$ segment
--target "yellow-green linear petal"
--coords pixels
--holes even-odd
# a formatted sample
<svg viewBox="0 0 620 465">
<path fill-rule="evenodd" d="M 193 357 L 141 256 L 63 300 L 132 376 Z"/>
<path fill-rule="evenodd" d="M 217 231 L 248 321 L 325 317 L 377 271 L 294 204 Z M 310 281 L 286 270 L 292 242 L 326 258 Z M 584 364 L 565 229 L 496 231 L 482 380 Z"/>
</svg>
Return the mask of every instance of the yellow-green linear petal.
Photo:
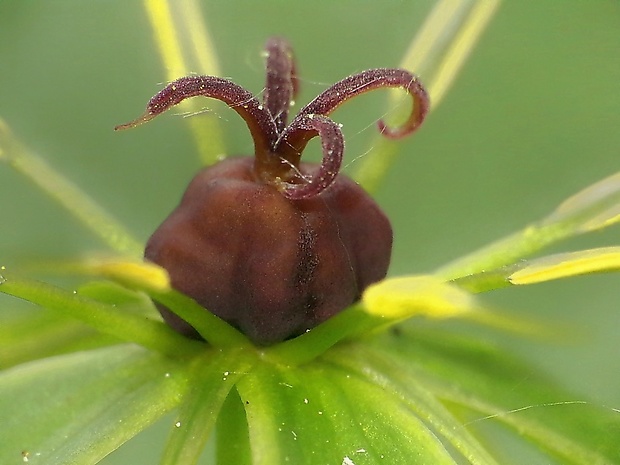
<svg viewBox="0 0 620 465">
<path fill-rule="evenodd" d="M 620 270 L 620 247 L 606 247 L 581 251 L 558 254 L 540 258 L 528 262 L 526 266 L 508 276 L 509 283 L 516 285 L 523 285 L 537 283 L 591 273 L 614 271 Z"/>
<path fill-rule="evenodd" d="M 620 171 L 602 180 L 591 185 L 567 199 L 561 204 L 543 222 L 548 223 L 555 223 L 586 215 L 575 227 L 575 231 L 580 233 L 598 230 L 616 223 L 620 221 Z M 591 209 L 595 209 L 592 214 L 587 214 Z"/>
<path fill-rule="evenodd" d="M 405 277 L 387 279 L 371 286 L 366 289 L 362 297 L 363 306 L 368 313 L 389 320 L 400 320 L 419 315 L 435 318 L 447 318 L 461 315 L 477 307 L 474 296 L 458 287 L 433 276 L 409 276 Z"/>
<path fill-rule="evenodd" d="M 130 288 L 145 290 L 146 289 L 158 292 L 166 292 L 172 290 L 169 275 L 165 269 L 153 263 L 138 261 L 131 261 L 119 259 L 109 259 L 105 260 L 86 260 L 79 263 L 67 265 L 69 269 L 81 273 L 93 275 L 110 279 Z"/>
<path fill-rule="evenodd" d="M 221 74 L 218 65 L 215 50 L 196 0 L 144 0 L 144 7 L 152 27 L 154 40 L 165 67 L 167 79 L 171 81 L 192 73 L 197 73 L 217 76 Z M 194 117 L 187 118 L 193 136 L 202 162 L 211 165 L 224 155 L 225 150 L 218 119 L 212 115 L 204 115 L 200 118 Z M 190 115 L 204 112 L 205 104 L 204 99 L 192 99 L 181 104 Z"/>
<path fill-rule="evenodd" d="M 528 225 L 524 229 L 457 260 L 439 269 L 436 273 L 447 279 L 453 280 L 468 277 L 474 277 L 479 274 L 486 274 L 500 268 L 513 265 L 520 269 L 519 260 L 531 255 L 545 247 L 564 239 L 608 227 L 620 221 L 620 173 L 616 173 L 584 189 L 561 203 L 551 214 L 539 221 Z"/>
<path fill-rule="evenodd" d="M 421 77 L 422 81 L 426 85 L 430 95 L 431 111 L 435 110 L 456 79 L 461 69 L 495 13 L 499 5 L 499 0 L 478 0 L 473 2 L 465 0 L 440 0 L 434 6 L 408 48 L 399 65 Z M 398 147 L 403 141 L 389 140 L 379 135 L 372 140 L 371 148 L 366 156 L 360 158 L 353 176 L 367 191 L 374 192 L 378 188 L 398 153 Z M 392 90 L 388 101 L 389 119 L 402 120 L 409 109 L 402 91 Z"/>
</svg>

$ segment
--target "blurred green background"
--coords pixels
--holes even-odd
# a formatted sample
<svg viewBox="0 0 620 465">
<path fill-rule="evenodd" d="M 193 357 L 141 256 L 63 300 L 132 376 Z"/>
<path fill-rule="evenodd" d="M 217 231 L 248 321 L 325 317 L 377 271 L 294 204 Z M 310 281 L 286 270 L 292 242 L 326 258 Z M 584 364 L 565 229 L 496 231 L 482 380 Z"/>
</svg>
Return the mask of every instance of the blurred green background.
<svg viewBox="0 0 620 465">
<path fill-rule="evenodd" d="M 377 197 L 392 219 L 396 237 L 392 274 L 426 272 L 542 217 L 570 194 L 618 170 L 620 166 L 620 3 L 615 0 L 542 0 L 534 2 L 505 1 L 448 95 L 418 134 L 402 143 L 402 152 Z M 117 134 L 111 128 L 137 116 L 166 78 L 141 1 L 71 0 L 0 0 L 0 113 L 21 140 L 90 193 L 144 241 L 175 204 L 199 164 L 191 136 L 183 119 L 167 115 L 145 127 Z M 224 75 L 258 93 L 263 85 L 262 43 L 273 33 L 288 37 L 295 46 L 303 87 L 298 103 L 303 104 L 335 80 L 369 67 L 396 66 L 433 2 L 412 0 L 352 1 L 221 0 L 203 2 L 203 13 L 219 55 Z M 575 399 L 591 399 L 604 406 L 620 407 L 620 351 L 618 347 L 620 276 L 611 274 L 493 292 L 484 301 L 517 315 L 541 316 L 551 328 L 567 324 L 581 330 L 584 337 L 553 344 L 500 335 L 496 339 L 544 369 L 576 393 Z M 13 267 L 31 260 L 70 258 L 106 248 L 67 214 L 6 165 L 0 164 L 0 264 Z M 365 152 L 375 136 L 374 121 L 384 113 L 385 95 L 380 92 L 363 97 L 335 113 L 334 119 L 344 124 L 348 163 Z M 253 145 L 243 124 L 233 112 L 219 113 L 230 154 L 249 154 Z M 556 251 L 620 243 L 617 228 L 558 245 Z M 131 456 L 129 447 L 111 456 L 108 464 Z M 156 457 L 158 450 L 137 444 L 131 447 Z M 17 305 L 13 300 L 1 298 L 0 312 Z"/>
</svg>

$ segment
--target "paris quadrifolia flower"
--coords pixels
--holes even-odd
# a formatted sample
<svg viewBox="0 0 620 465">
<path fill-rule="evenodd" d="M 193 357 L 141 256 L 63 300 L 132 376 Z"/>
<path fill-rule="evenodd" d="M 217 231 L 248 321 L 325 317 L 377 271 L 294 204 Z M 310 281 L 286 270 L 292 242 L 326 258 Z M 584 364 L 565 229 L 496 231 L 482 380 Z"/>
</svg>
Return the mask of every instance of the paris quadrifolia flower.
<svg viewBox="0 0 620 465">
<path fill-rule="evenodd" d="M 292 50 L 285 40 L 273 37 L 266 44 L 267 77 L 262 102 L 246 90 L 228 80 L 211 76 L 188 76 L 173 81 L 151 99 L 145 114 L 136 121 L 117 127 L 122 130 L 149 120 L 189 97 L 204 96 L 222 100 L 246 121 L 254 142 L 255 156 L 229 158 L 199 172 L 189 185 L 180 204 L 147 241 L 145 257 L 168 271 L 174 288 L 193 298 L 208 310 L 238 328 L 256 343 L 269 344 L 303 334 L 357 301 L 366 287 L 386 276 L 391 254 L 392 230 L 388 219 L 369 195 L 353 181 L 340 173 L 345 144 L 340 125 L 328 117 L 340 105 L 358 94 L 382 87 L 401 87 L 413 97 L 413 109 L 406 123 L 400 128 L 390 129 L 380 120 L 379 129 L 386 137 L 397 138 L 410 134 L 420 126 L 428 110 L 428 95 L 417 77 L 402 69 L 374 69 L 350 76 L 330 87 L 302 109 L 288 125 L 288 113 L 298 87 Z M 322 141 L 323 158 L 321 164 L 301 163 L 302 153 L 309 140 L 318 136 Z M 183 334 L 199 337 L 195 329 L 168 309 L 160 307 L 164 319 Z"/>
<path fill-rule="evenodd" d="M 216 429 L 216 463 L 270 464 L 495 464 L 499 461 L 481 433 L 467 426 L 465 410 L 498 421 L 557 457 L 576 463 L 618 463 L 617 443 L 585 441 L 578 431 L 620 424 L 611 411 L 590 406 L 588 411 L 516 416 L 502 414 L 526 406 L 558 403 L 565 394 L 505 353 L 443 331 L 406 322 L 416 315 L 430 319 L 465 318 L 511 330 L 527 330 L 526 323 L 492 314 L 476 294 L 495 289 L 620 268 L 620 247 L 608 247 L 526 259 L 557 240 L 610 226 L 620 220 L 620 175 L 611 176 L 568 199 L 547 217 L 506 238 L 428 274 L 386 278 L 392 252 L 393 231 L 389 219 L 361 184 L 341 173 L 347 129 L 330 116 L 336 108 L 362 93 L 392 87 L 408 98 L 408 113 L 397 126 L 378 120 L 378 137 L 397 140 L 418 131 L 432 106 L 438 105 L 451 79 L 440 73 L 425 85 L 407 65 L 425 63 L 414 46 L 401 67 L 371 69 L 348 76 L 326 89 L 292 116 L 301 81 L 291 44 L 278 36 L 265 42 L 266 83 L 258 94 L 219 76 L 207 75 L 176 76 L 149 100 L 144 115 L 115 129 L 134 128 L 188 99 L 214 99 L 222 101 L 244 120 L 254 143 L 254 153 L 228 157 L 199 171 L 190 182 L 179 203 L 142 246 L 109 214 L 15 138 L 6 123 L 0 121 L 0 159 L 35 182 L 106 242 L 117 256 L 54 264 L 50 268 L 86 278 L 74 291 L 33 279 L 26 270 L 1 268 L 0 291 L 48 309 L 25 319 L 0 317 L 0 457 L 0 463 L 93 464 L 167 413 L 174 413 L 161 464 L 196 464 L 208 439 Z M 493 12 L 495 1 L 475 2 L 460 28 L 451 31 L 454 43 L 472 45 Z M 323 154 L 320 164 L 302 161 L 305 146 L 317 136 Z M 156 14 L 166 2 L 144 2 L 160 31 L 168 17 Z M 366 169 L 384 158 L 380 150 L 365 162 Z M 452 65 L 464 56 L 446 52 Z M 194 2 L 182 1 L 179 8 L 190 10 Z M 193 118 L 193 130 L 200 132 L 200 119 Z M 520 392 L 506 388 L 522 384 L 529 380 Z M 186 21 L 197 21 L 196 15 L 184 14 Z"/>
</svg>

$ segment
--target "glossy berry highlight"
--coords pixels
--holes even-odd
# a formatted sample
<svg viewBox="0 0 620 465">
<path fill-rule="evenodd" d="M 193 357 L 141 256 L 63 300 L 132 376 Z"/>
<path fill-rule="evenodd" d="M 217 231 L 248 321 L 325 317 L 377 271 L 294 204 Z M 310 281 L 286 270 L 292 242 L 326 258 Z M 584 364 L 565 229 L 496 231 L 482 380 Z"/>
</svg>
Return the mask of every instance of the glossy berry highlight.
<svg viewBox="0 0 620 465">
<path fill-rule="evenodd" d="M 226 79 L 210 76 L 188 76 L 175 80 L 151 98 L 142 117 L 115 129 L 129 128 L 150 120 L 189 97 L 203 96 L 222 100 L 245 120 L 254 141 L 254 156 L 230 158 L 200 171 L 190 183 L 178 206 L 152 235 L 145 248 L 145 258 L 165 268 L 169 273 L 173 287 L 191 297 L 207 309 L 241 330 L 257 345 L 269 345 L 304 333 L 356 301 L 366 287 L 386 276 L 391 254 L 392 232 L 389 221 L 371 197 L 352 180 L 339 173 L 345 147 L 341 126 L 329 118 L 329 114 L 350 98 L 377 88 L 401 87 L 411 95 L 414 104 L 407 121 L 399 128 L 389 128 L 380 120 L 378 126 L 384 137 L 397 138 L 410 134 L 420 126 L 428 110 L 428 95 L 416 76 L 402 69 L 373 69 L 345 78 L 323 92 L 307 105 L 287 125 L 289 109 L 299 87 L 292 51 L 285 39 L 273 38 L 266 43 L 267 76 L 262 102 L 243 88 Z M 317 135 L 321 140 L 323 156 L 320 164 L 301 163 L 301 155 L 308 142 Z M 159 307 L 165 321 L 178 331 L 191 337 L 199 337 L 194 328 L 164 307 Z"/>
</svg>

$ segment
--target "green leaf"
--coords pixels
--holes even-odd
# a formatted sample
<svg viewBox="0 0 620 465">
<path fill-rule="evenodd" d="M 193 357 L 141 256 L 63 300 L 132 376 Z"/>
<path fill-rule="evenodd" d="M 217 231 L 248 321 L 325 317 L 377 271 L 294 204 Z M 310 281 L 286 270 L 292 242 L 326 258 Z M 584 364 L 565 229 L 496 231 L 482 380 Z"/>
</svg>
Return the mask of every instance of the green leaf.
<svg viewBox="0 0 620 465">
<path fill-rule="evenodd" d="M 19 297 L 46 308 L 54 310 L 68 317 L 74 318 L 87 324 L 101 332 L 129 342 L 135 342 L 157 351 L 171 355 L 185 355 L 200 348 L 201 344 L 195 341 L 191 341 L 175 332 L 160 321 L 155 321 L 133 313 L 125 311 L 121 308 L 83 297 L 57 287 L 42 282 L 14 277 L 6 275 L 0 283 L 0 292 Z"/>
<path fill-rule="evenodd" d="M 148 315 L 154 317 L 158 314 L 151 299 L 143 293 L 134 291 L 125 287 L 110 281 L 90 281 L 79 286 L 77 290 L 77 294 L 106 304 L 111 304 L 141 314 Z"/>
<path fill-rule="evenodd" d="M 620 432 L 620 413 L 616 410 L 595 405 L 572 393 L 566 392 L 498 348 L 487 345 L 478 340 L 425 329 L 421 332 L 406 325 L 399 336 L 384 336 L 371 348 L 394 362 L 394 381 L 404 386 L 403 379 L 408 379 L 447 403 L 464 407 L 469 411 L 478 412 L 475 417 L 463 418 L 466 427 L 476 433 L 475 426 L 481 422 L 497 422 L 511 428 L 517 437 L 524 437 L 544 451 L 566 463 L 584 465 L 620 463 L 620 449 L 617 442 Z"/>
<path fill-rule="evenodd" d="M 400 399 L 403 404 L 420 419 L 443 441 L 449 444 L 473 465 L 488 465 L 497 463 L 485 448 L 463 427 L 461 422 L 435 397 L 433 392 L 425 387 L 423 371 L 414 380 L 410 374 L 410 367 L 402 366 L 403 360 L 387 357 L 364 344 L 356 344 L 355 346 L 333 351 L 326 357 L 337 365 L 353 372 L 358 376 L 381 388 L 385 393 Z M 406 366 L 411 362 L 405 361 Z"/>
<path fill-rule="evenodd" d="M 29 308 L 21 306 L 15 312 L 4 312 L 0 316 L 0 370 L 26 362 L 51 356 L 82 350 L 88 350 L 121 342 L 118 338 L 98 332 L 94 328 L 64 314 L 43 308 Z M 76 294 L 106 304 L 112 305 L 123 312 L 132 313 L 148 318 L 158 315 L 151 301 L 145 294 L 135 292 L 111 282 L 97 281 L 83 284 L 78 289 Z"/>
<path fill-rule="evenodd" d="M 334 367 L 318 361 L 294 369 L 263 364 L 239 381 L 238 390 L 246 411 L 253 461 L 253 465 L 269 465 L 282 463 L 356 465 L 382 463 L 410 465 L 421 464 L 453 465 L 454 461 L 437 438 L 403 402 L 401 398 L 383 390 L 380 386 L 340 367 Z"/>
<path fill-rule="evenodd" d="M 0 370 L 26 362 L 51 356 L 81 350 L 91 349 L 120 342 L 118 339 L 98 333 L 91 328 L 77 321 L 60 316 L 55 312 L 39 309 L 33 310 L 25 310 L 21 314 L 10 317 L 3 317 L 0 321 Z"/>
<path fill-rule="evenodd" d="M 212 350 L 197 358 L 193 363 L 190 371 L 191 387 L 185 397 L 162 458 L 161 465 L 173 465 L 178 464 L 191 465 L 197 462 L 212 431 L 224 402 L 237 380 L 251 368 L 253 358 L 246 356 L 243 352 L 221 351 Z"/>
<path fill-rule="evenodd" d="M 50 358 L 6 370 L 0 376 L 0 463 L 8 465 L 22 463 L 22 456 L 26 457 L 29 463 L 47 465 L 92 465 L 176 406 L 187 386 L 186 367 L 180 363 L 133 345 L 120 345 L 113 347 Z"/>
<path fill-rule="evenodd" d="M 216 427 L 217 431 L 216 460 L 217 465 L 252 465 L 252 461 L 247 420 L 243 404 L 236 389 L 234 389 L 229 394 L 218 418 Z M 234 441 L 230 440 L 234 437 Z"/>
</svg>

